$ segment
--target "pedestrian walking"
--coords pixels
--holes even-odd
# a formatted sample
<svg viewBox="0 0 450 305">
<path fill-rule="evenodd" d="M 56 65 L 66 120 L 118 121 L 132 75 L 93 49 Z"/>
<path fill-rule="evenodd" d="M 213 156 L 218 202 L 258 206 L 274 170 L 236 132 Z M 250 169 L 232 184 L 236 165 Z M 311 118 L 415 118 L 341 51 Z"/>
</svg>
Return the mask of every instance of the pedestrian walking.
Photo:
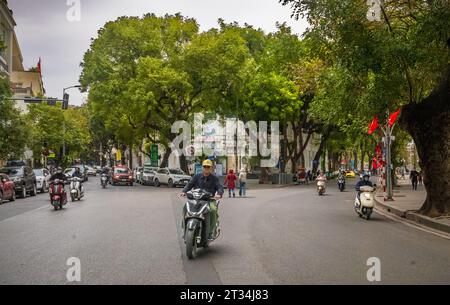
<svg viewBox="0 0 450 305">
<path fill-rule="evenodd" d="M 242 197 L 246 197 L 246 187 L 247 177 L 247 173 L 245 169 L 246 168 L 241 168 L 239 175 L 239 196 Z"/>
<path fill-rule="evenodd" d="M 230 199 L 232 195 L 234 199 L 235 198 L 235 194 L 236 182 L 237 178 L 232 169 L 231 170 L 230 168 L 229 173 L 226 177 L 224 184 L 224 185 L 228 187 L 229 197 Z"/>
<path fill-rule="evenodd" d="M 418 177 L 418 179 L 419 185 L 423 185 L 423 175 L 422 171 L 420 171 Z"/>
<path fill-rule="evenodd" d="M 417 190 L 418 180 L 419 173 L 415 170 L 417 169 L 414 169 L 410 171 L 410 179 L 412 184 L 413 190 Z"/>
<path fill-rule="evenodd" d="M 307 175 L 307 183 L 308 183 L 313 180 L 313 176 L 311 170 L 308 170 Z"/>
</svg>

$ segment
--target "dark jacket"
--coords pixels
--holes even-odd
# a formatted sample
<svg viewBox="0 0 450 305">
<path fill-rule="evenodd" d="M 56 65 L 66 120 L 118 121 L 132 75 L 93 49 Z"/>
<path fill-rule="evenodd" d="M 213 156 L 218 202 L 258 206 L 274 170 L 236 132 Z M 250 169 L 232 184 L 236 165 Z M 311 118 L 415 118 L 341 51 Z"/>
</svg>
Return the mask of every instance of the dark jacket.
<svg viewBox="0 0 450 305">
<path fill-rule="evenodd" d="M 73 179 L 75 177 L 79 178 L 83 178 L 83 175 L 80 170 L 80 172 L 75 171 L 72 175 Z"/>
<path fill-rule="evenodd" d="M 367 181 L 361 180 L 356 184 L 355 188 L 358 193 L 360 191 L 360 187 L 364 186 L 368 186 L 373 187 L 373 185 L 371 181 Z"/>
<path fill-rule="evenodd" d="M 53 181 L 57 179 L 59 180 L 66 181 L 67 179 L 66 175 L 62 173 L 56 173 L 52 175 L 50 179 L 50 181 Z"/>
<path fill-rule="evenodd" d="M 217 193 L 221 196 L 223 195 L 224 191 L 222 186 L 217 176 L 210 174 L 209 176 L 205 176 L 202 174 L 196 174 L 184 188 L 183 191 L 185 193 L 193 189 L 200 188 L 198 189 L 203 189 L 209 192 L 214 195 Z"/>
</svg>

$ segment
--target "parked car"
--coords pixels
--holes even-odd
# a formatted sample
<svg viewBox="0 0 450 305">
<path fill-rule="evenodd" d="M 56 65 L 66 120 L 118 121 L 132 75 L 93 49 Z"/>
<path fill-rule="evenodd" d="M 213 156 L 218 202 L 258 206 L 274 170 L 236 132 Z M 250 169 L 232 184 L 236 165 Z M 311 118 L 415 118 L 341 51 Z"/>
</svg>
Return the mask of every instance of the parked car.
<svg viewBox="0 0 450 305">
<path fill-rule="evenodd" d="M 50 171 L 44 168 L 39 168 L 33 170 L 36 177 L 36 186 L 38 190 L 42 193 L 50 191 L 49 190 L 49 181 L 51 176 Z"/>
<path fill-rule="evenodd" d="M 64 175 L 65 173 L 66 177 L 71 178 L 76 169 L 76 168 L 80 168 L 80 170 L 83 175 L 83 182 L 89 181 L 88 180 L 87 171 L 84 166 L 85 165 L 78 165 L 74 166 L 68 167 L 64 170 Z"/>
<path fill-rule="evenodd" d="M 25 198 L 28 192 L 32 196 L 36 196 L 37 192 L 36 177 L 33 171 L 30 167 L 26 166 L 22 166 L 20 167 L 5 167 L 0 169 L 0 173 L 8 175 L 11 180 L 15 183 L 15 191 L 17 195 L 21 198 Z"/>
<path fill-rule="evenodd" d="M 83 174 L 84 178 L 84 182 L 88 181 L 88 167 L 86 165 L 82 164 L 76 166 L 80 167 L 81 171 Z"/>
<path fill-rule="evenodd" d="M 0 172 L 0 204 L 2 204 L 4 200 L 15 201 L 16 197 L 15 190 L 15 183 L 5 174 L 1 174 Z"/>
<path fill-rule="evenodd" d="M 113 185 L 122 184 L 133 186 L 134 179 L 133 178 L 133 174 L 131 170 L 128 167 L 124 166 L 115 166 L 111 172 L 111 180 Z"/>
<path fill-rule="evenodd" d="M 97 176 L 97 172 L 96 169 L 92 168 L 94 167 L 89 166 L 85 166 L 87 170 L 87 175 L 90 176 Z"/>
<path fill-rule="evenodd" d="M 163 184 L 167 185 L 168 187 L 172 187 L 183 186 L 183 187 L 190 181 L 191 177 L 183 172 L 181 169 L 177 169 L 161 168 L 156 173 L 154 180 L 154 184 L 157 188 Z"/>
<path fill-rule="evenodd" d="M 133 171 L 133 178 L 136 183 L 142 183 L 141 179 L 143 171 L 143 167 L 136 167 Z"/>
<path fill-rule="evenodd" d="M 150 168 L 143 168 L 143 171 L 140 180 L 142 185 L 147 185 L 154 184 L 154 180 L 156 172 L 154 169 Z"/>
</svg>

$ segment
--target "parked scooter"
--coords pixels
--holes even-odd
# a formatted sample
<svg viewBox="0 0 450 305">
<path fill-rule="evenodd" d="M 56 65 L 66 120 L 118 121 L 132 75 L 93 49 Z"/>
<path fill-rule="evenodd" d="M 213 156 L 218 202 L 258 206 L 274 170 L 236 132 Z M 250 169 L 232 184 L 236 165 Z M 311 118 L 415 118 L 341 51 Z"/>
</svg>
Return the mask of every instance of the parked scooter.
<svg viewBox="0 0 450 305">
<path fill-rule="evenodd" d="M 374 196 L 373 194 L 375 190 L 375 187 L 367 186 L 361 186 L 358 193 L 357 194 L 354 205 L 355 205 L 355 210 L 357 214 L 361 217 L 366 219 L 369 220 L 373 211 L 374 205 Z"/>
<path fill-rule="evenodd" d="M 209 239 L 210 235 L 210 206 L 209 204 L 214 198 L 212 194 L 202 189 L 195 189 L 186 193 L 188 200 L 184 208 L 184 215 L 182 225 L 184 232 L 184 236 L 187 258 L 192 259 L 196 258 L 198 246 L 199 247 L 207 248 L 211 242 L 217 239 L 220 234 L 219 222 L 217 222 L 216 228 L 212 235 L 212 239 Z M 219 206 L 220 201 L 217 201 L 217 206 Z"/>
<path fill-rule="evenodd" d="M 108 182 L 108 175 L 106 173 L 102 173 L 101 176 L 100 181 L 101 179 L 101 185 L 104 190 L 107 186 Z"/>
<path fill-rule="evenodd" d="M 82 184 L 83 179 L 76 177 L 74 177 L 70 179 L 70 191 L 71 201 L 73 202 L 76 200 L 81 200 L 82 197 L 84 197 L 84 190 Z"/>
<path fill-rule="evenodd" d="M 56 180 L 50 182 L 49 189 L 51 204 L 54 208 L 55 210 L 62 209 L 67 203 L 67 194 L 65 191 L 65 183 L 63 180 L 55 179 Z"/>
</svg>

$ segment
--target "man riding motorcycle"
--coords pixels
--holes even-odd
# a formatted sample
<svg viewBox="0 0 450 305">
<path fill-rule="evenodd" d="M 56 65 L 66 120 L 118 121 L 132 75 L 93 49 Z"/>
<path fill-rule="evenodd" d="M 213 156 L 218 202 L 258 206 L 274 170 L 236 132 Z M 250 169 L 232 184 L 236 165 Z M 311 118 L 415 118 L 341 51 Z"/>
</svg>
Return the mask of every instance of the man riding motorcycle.
<svg viewBox="0 0 450 305">
<path fill-rule="evenodd" d="M 52 183 L 56 180 L 60 180 L 65 186 L 67 180 L 67 176 L 63 173 L 63 171 L 61 167 L 58 167 L 56 171 L 50 178 L 50 183 Z M 67 195 L 67 194 L 63 186 L 63 194 L 66 199 Z"/>
<path fill-rule="evenodd" d="M 83 179 L 84 177 L 79 167 L 76 167 L 76 168 L 73 174 L 72 173 L 72 178 L 77 178 L 81 179 L 80 182 L 79 187 L 80 185 L 80 190 L 82 193 L 83 189 Z"/>
<path fill-rule="evenodd" d="M 218 200 L 222 198 L 224 191 L 222 186 L 217 177 L 212 172 L 213 168 L 213 164 L 211 160 L 206 160 L 202 163 L 203 169 L 201 174 L 195 175 L 185 187 L 180 195 L 181 197 L 185 197 L 187 192 L 193 189 L 203 189 L 210 193 L 214 195 L 214 199 L 210 203 L 210 213 L 211 217 L 210 230 L 211 234 L 208 238 L 213 239 L 212 233 L 216 232 L 216 228 L 218 217 L 218 208 L 216 200 Z"/>
<path fill-rule="evenodd" d="M 105 166 L 106 167 L 102 167 L 101 171 L 101 175 L 106 175 L 107 179 L 107 182 L 110 183 L 110 172 L 109 168 Z"/>
<path fill-rule="evenodd" d="M 373 187 L 373 185 L 371 181 L 370 180 L 369 181 L 370 177 L 367 173 L 363 175 L 363 179 L 358 182 L 355 187 L 356 193 L 357 191 L 357 197 L 359 201 L 360 199 L 360 194 L 361 196 L 360 188 L 364 186 L 368 186 Z"/>
<path fill-rule="evenodd" d="M 50 181 L 52 181 L 57 180 L 55 179 L 61 180 L 65 182 L 67 179 L 67 177 L 64 173 L 63 175 L 63 171 L 61 167 L 58 167 L 56 171 L 56 173 L 51 176 Z"/>
</svg>

